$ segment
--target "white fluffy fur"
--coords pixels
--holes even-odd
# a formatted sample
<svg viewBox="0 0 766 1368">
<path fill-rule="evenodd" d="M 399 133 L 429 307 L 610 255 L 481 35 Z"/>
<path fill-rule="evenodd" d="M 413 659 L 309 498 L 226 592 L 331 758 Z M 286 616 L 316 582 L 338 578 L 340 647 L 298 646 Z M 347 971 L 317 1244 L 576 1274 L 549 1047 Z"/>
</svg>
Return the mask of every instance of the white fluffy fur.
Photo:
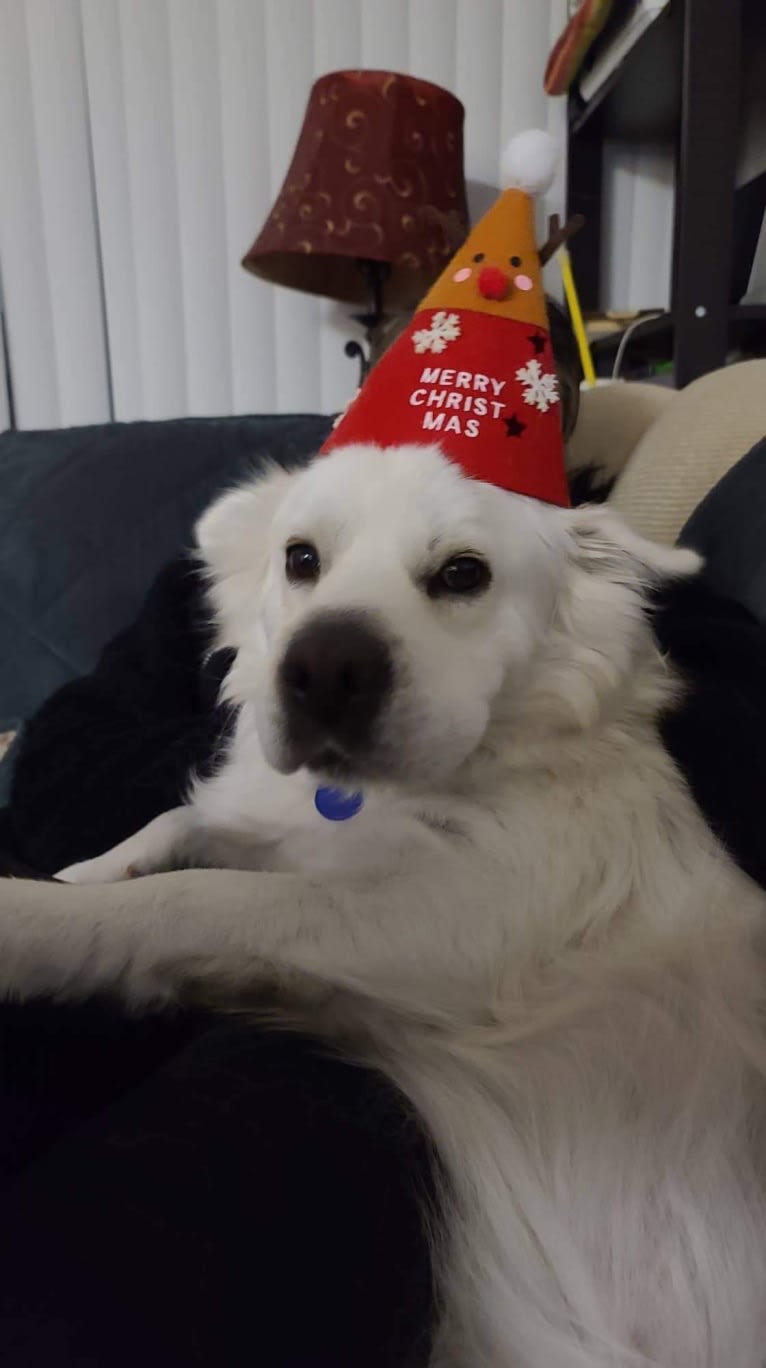
<svg viewBox="0 0 766 1368">
<path fill-rule="evenodd" d="M 558 146 L 550 134 L 543 130 L 531 129 L 514 136 L 506 146 L 501 158 L 501 182 L 504 187 L 520 189 L 533 196 L 545 193 L 550 187 L 554 177 L 559 155 Z"/>
<path fill-rule="evenodd" d="M 440 1265 L 445 1313 L 433 1364 L 447 1368 L 759 1368 L 766 1358 L 766 1236 L 762 968 L 755 938 L 766 900 L 714 841 L 658 737 L 657 718 L 679 687 L 654 643 L 643 605 L 648 584 L 696 569 L 693 555 L 644 543 L 604 509 L 557 510 L 466 480 L 433 449 L 375 450 L 344 449 L 295 475 L 279 472 L 224 496 L 198 525 L 222 643 L 239 650 L 225 690 L 239 708 L 235 735 L 215 777 L 195 785 L 188 804 L 66 878 L 84 882 L 163 868 L 178 858 L 258 870 L 254 875 L 198 875 L 193 898 L 187 874 L 125 884 L 118 917 L 106 924 L 97 889 L 53 890 L 63 902 L 0 920 L 0 970 L 7 990 L 81 992 L 115 981 L 135 1000 L 176 994 L 194 977 L 224 1001 L 270 982 L 277 1002 L 385 1069 L 415 1103 L 434 1135 L 447 1172 Z M 321 608 L 362 610 L 385 627 L 397 654 L 396 688 L 376 746 L 364 810 L 346 824 L 323 823 L 311 804 L 316 779 L 289 768 L 273 674 L 291 634 Z M 493 569 L 491 588 L 472 602 L 433 601 L 421 589 L 422 574 L 466 549 L 485 555 Z M 324 572 L 315 586 L 286 584 L 283 547 L 292 536 L 314 541 Z"/>
</svg>

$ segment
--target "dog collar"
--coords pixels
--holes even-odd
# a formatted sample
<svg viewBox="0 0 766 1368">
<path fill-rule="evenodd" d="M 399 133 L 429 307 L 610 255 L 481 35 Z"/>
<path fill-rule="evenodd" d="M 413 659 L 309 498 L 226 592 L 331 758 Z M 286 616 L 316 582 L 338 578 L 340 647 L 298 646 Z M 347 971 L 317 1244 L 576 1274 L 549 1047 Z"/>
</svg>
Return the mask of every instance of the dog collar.
<svg viewBox="0 0 766 1368">
<path fill-rule="evenodd" d="M 362 809 L 364 798 L 361 792 L 348 793 L 338 788 L 321 786 L 316 790 L 314 800 L 316 809 L 321 816 L 329 821 L 345 821 L 355 816 Z"/>
</svg>

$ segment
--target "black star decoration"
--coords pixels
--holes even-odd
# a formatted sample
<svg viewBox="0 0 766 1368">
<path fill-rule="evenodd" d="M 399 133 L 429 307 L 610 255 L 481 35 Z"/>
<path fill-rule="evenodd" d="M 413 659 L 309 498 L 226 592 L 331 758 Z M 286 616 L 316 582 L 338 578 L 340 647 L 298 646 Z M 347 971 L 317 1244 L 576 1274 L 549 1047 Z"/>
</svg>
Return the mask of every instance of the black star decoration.
<svg viewBox="0 0 766 1368">
<path fill-rule="evenodd" d="M 543 352 L 545 345 L 545 337 L 539 333 L 528 337 L 528 341 L 531 343 L 535 353 L 535 355 L 539 355 Z"/>
<path fill-rule="evenodd" d="M 519 420 L 516 414 L 511 417 L 504 420 L 507 428 L 507 437 L 512 437 L 516 438 L 520 437 L 526 429 L 526 425 Z"/>
</svg>

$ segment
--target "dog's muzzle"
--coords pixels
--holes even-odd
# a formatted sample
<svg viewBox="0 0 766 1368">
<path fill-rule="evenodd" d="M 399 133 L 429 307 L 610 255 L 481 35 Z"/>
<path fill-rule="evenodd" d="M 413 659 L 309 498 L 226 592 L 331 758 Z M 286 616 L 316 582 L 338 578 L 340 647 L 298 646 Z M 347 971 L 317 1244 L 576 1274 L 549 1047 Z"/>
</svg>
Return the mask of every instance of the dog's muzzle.
<svg viewBox="0 0 766 1368">
<path fill-rule="evenodd" d="M 290 641 L 278 671 L 278 686 L 283 712 L 287 743 L 301 765 L 324 770 L 365 755 L 373 741 L 375 728 L 392 689 L 393 661 L 390 647 L 373 624 L 363 616 L 336 612 L 319 615 L 302 627 Z"/>
</svg>

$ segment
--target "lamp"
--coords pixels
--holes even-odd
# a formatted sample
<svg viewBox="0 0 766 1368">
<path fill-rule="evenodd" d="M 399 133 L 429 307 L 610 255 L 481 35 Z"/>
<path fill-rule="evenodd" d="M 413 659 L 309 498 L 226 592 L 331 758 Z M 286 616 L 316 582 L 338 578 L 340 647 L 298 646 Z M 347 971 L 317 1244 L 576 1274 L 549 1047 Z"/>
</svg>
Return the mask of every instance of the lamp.
<svg viewBox="0 0 766 1368">
<path fill-rule="evenodd" d="M 401 311 L 412 310 L 445 266 L 469 230 L 463 167 L 463 106 L 453 95 L 428 81 L 381 71 L 342 71 L 323 76 L 313 85 L 295 151 L 284 183 L 266 223 L 241 264 L 260 278 L 311 293 L 366 307 L 353 317 L 364 326 L 369 352 L 367 356 L 357 341 L 346 344 L 346 355 L 359 357 L 363 378 L 381 348 L 385 306 Z"/>
</svg>

